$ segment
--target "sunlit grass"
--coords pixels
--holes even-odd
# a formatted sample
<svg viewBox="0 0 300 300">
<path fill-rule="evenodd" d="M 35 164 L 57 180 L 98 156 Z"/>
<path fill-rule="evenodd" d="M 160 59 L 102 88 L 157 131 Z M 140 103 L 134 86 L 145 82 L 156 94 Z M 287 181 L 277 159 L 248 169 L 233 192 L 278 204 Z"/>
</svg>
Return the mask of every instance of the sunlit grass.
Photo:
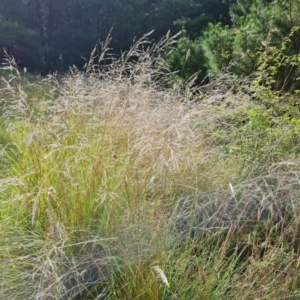
<svg viewBox="0 0 300 300">
<path fill-rule="evenodd" d="M 0 203 L 0 298 L 8 299 L 264 299 L 297 295 L 300 288 L 297 272 L 299 265 L 299 169 L 298 158 L 272 156 L 272 148 L 265 149 L 269 159 L 259 156 L 250 142 L 241 147 L 241 140 L 250 141 L 250 136 L 238 135 L 234 117 L 238 118 L 253 104 L 249 103 L 246 95 L 226 95 L 229 105 L 218 105 L 217 84 L 207 90 L 201 102 L 194 102 L 186 98 L 188 93 L 167 87 L 168 77 L 159 71 L 162 66 L 161 56 L 165 43 L 143 51 L 135 45 L 129 54 L 139 58 L 135 63 L 125 57 L 104 68 L 93 67 L 93 73 L 85 74 L 72 70 L 71 74 L 58 82 L 54 76 L 32 83 L 20 75 L 4 80 L 0 91 L 2 100 Z"/>
</svg>

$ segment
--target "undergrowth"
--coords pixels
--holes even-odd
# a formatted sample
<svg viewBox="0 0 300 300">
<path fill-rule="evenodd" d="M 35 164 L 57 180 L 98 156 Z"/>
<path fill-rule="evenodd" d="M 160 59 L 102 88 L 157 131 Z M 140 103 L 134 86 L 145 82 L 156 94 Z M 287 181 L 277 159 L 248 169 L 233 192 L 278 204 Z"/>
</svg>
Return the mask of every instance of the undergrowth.
<svg viewBox="0 0 300 300">
<path fill-rule="evenodd" d="M 119 59 L 111 59 L 110 64 L 101 65 L 109 39 L 103 45 L 100 58 L 95 56 L 96 49 L 92 54 L 84 74 L 72 67 L 70 74 L 59 80 L 53 75 L 34 83 L 15 70 L 7 77 L 2 77 L 1 94 L 1 109 L 0 246 L 0 299 L 270 299 L 298 298 L 300 292 L 299 267 L 299 160 L 296 152 L 285 153 L 280 136 L 274 135 L 271 143 L 261 130 L 261 124 L 255 126 L 254 112 L 262 109 L 260 103 L 252 101 L 246 90 L 233 91 L 229 79 L 214 81 L 196 91 L 189 86 L 184 89 L 174 89 L 169 81 L 168 69 L 163 59 L 165 49 L 170 49 L 175 39 L 168 38 L 153 46 L 147 44 L 147 35 Z"/>
</svg>

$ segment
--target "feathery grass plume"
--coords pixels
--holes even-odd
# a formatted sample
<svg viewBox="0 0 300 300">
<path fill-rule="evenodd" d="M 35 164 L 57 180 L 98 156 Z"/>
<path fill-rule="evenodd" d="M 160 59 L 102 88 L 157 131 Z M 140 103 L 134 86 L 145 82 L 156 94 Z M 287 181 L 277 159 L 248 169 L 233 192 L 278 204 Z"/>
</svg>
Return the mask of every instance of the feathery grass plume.
<svg viewBox="0 0 300 300">
<path fill-rule="evenodd" d="M 235 197 L 235 193 L 232 183 L 229 183 L 230 190 L 232 194 L 232 197 Z"/>
<path fill-rule="evenodd" d="M 0 69 L 6 70 L 10 70 L 10 72 L 16 71 L 15 72 L 20 79 L 20 72 L 19 72 L 17 64 L 14 57 L 9 54 L 8 53 L 5 49 L 6 48 L 3 48 L 4 56 L 4 67 L 3 67 Z"/>
<path fill-rule="evenodd" d="M 169 288 L 170 286 L 167 278 L 162 269 L 158 266 L 154 266 L 153 268 L 159 276 L 159 277 L 164 284 Z"/>
<path fill-rule="evenodd" d="M 34 226 L 35 221 L 38 208 L 40 195 L 38 194 L 36 197 L 35 201 L 34 202 L 32 210 L 32 214 L 31 225 Z"/>
<path fill-rule="evenodd" d="M 169 29 L 166 35 L 166 40 L 168 41 L 170 37 L 170 33 L 171 31 Z"/>
<path fill-rule="evenodd" d="M 186 60 L 188 60 L 188 58 L 189 58 L 191 54 L 191 50 L 189 48 L 186 54 Z"/>
<path fill-rule="evenodd" d="M 47 192 L 49 199 L 55 199 L 56 197 L 56 191 L 54 187 L 52 186 L 51 185 L 48 189 L 48 192 Z"/>
</svg>

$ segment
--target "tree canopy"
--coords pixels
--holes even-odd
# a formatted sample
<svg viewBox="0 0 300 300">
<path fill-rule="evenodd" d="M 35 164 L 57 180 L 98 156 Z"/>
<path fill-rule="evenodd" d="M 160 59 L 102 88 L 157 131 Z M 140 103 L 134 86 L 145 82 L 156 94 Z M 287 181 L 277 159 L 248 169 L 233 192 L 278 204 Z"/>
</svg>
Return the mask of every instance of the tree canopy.
<svg viewBox="0 0 300 300">
<path fill-rule="evenodd" d="M 30 70 L 45 73 L 56 70 L 63 71 L 73 64 L 81 68 L 84 64 L 83 57 L 87 58 L 98 40 L 104 40 L 112 28 L 112 41 L 110 46 L 115 54 L 127 50 L 135 37 L 139 38 L 144 34 L 154 29 L 152 37 L 154 41 L 158 40 L 170 30 L 174 33 L 178 32 L 184 25 L 189 35 L 194 38 L 200 35 L 209 22 L 215 23 L 230 24 L 229 5 L 231 1 L 216 0 L 89 0 L 3 0 L 0 3 L 0 47 L 5 49 L 8 53 L 14 55 L 20 67 L 25 66 Z"/>
<path fill-rule="evenodd" d="M 289 0 L 285 1 L 273 0 L 257 0 L 253 1 L 240 0 L 229 3 L 230 20 L 224 21 L 222 17 L 214 22 L 208 21 L 206 28 L 195 37 L 188 30 L 188 35 L 183 35 L 179 42 L 176 50 L 169 55 L 168 60 L 174 71 L 179 70 L 181 80 L 185 81 L 197 71 L 200 82 L 207 75 L 217 77 L 225 71 L 240 76 L 248 76 L 257 72 L 264 73 L 263 77 L 268 77 L 269 81 L 274 81 L 272 85 L 277 89 L 289 89 L 292 85 L 295 89 L 299 80 L 298 70 L 298 55 L 300 48 L 300 18 L 298 13 L 300 5 L 299 0 Z"/>
</svg>

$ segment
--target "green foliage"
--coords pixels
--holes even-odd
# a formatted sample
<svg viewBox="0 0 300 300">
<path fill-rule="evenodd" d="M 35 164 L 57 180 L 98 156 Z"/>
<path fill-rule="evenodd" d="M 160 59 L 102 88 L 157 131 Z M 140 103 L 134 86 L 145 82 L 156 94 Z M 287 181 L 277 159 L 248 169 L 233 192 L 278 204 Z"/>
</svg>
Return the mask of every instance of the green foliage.
<svg viewBox="0 0 300 300">
<path fill-rule="evenodd" d="M 283 40 L 280 47 L 274 47 L 266 45 L 265 50 L 259 53 L 258 60 L 258 68 L 256 74 L 256 78 L 253 84 L 255 88 L 255 101 L 261 105 L 260 107 L 250 110 L 248 114 L 249 122 L 246 127 L 251 131 L 260 132 L 260 136 L 259 142 L 262 152 L 273 144 L 273 153 L 276 155 L 283 155 L 289 153 L 299 153 L 300 116 L 299 111 L 299 101 L 298 97 L 299 91 L 299 75 L 300 61 L 297 54 L 291 54 L 292 39 L 299 29 L 295 27 L 287 38 Z"/>
<path fill-rule="evenodd" d="M 264 44 L 265 48 L 259 55 L 258 65 L 258 69 L 256 73 L 256 85 L 262 85 L 268 89 L 284 92 L 290 92 L 298 94 L 299 92 L 299 71 L 300 61 L 299 56 L 294 46 L 295 40 L 299 34 L 299 27 L 293 27 L 289 35 L 282 40 L 281 45 L 273 46 L 266 43 Z"/>
<path fill-rule="evenodd" d="M 251 79 L 246 79 L 247 84 L 251 93 L 249 97 L 242 89 L 236 88 L 240 99 L 244 98 L 251 102 L 252 107 L 249 107 L 242 112 L 235 114 L 229 118 L 228 113 L 227 121 L 233 124 L 236 129 L 236 138 L 239 143 L 235 147 L 231 148 L 232 151 L 239 154 L 247 160 L 254 158 L 259 161 L 275 161 L 286 155 L 299 155 L 299 149 L 300 120 L 299 105 L 299 73 L 300 63 L 298 55 L 293 52 L 293 39 L 299 30 L 296 26 L 278 47 L 265 44 L 263 49 L 257 53 L 257 71 L 252 75 Z M 237 82 L 232 85 L 244 87 L 242 83 Z"/>
<path fill-rule="evenodd" d="M 215 57 L 210 60 L 204 55 L 205 51 L 205 48 L 212 47 L 211 57 L 215 55 L 229 55 L 228 49 L 223 53 L 218 52 L 222 48 L 217 44 L 221 37 L 217 37 L 221 32 L 223 24 L 227 28 L 230 23 L 229 10 L 229 2 L 219 1 L 220 0 L 210 1 L 200 0 L 193 3 L 190 8 L 190 11 L 186 13 L 187 15 L 176 20 L 174 23 L 177 27 L 182 27 L 182 36 L 178 43 L 177 47 L 167 59 L 173 71 L 177 71 L 176 80 L 186 83 L 191 76 L 199 72 L 196 82 L 199 84 L 206 77 L 208 68 L 214 68 L 216 64 L 215 60 L 219 61 L 219 57 Z M 208 41 L 199 36 L 208 25 L 213 36 L 217 38 L 218 41 Z M 231 37 L 229 34 L 227 42 L 224 35 L 224 40 L 229 46 Z M 189 61 L 185 58 L 189 50 Z M 213 23 L 218 23 L 215 29 L 214 29 Z M 205 40 L 207 43 L 206 47 L 204 44 Z"/>
<path fill-rule="evenodd" d="M 197 82 L 201 82 L 206 75 L 206 69 L 203 51 L 201 45 L 201 40 L 192 40 L 187 37 L 182 37 L 178 42 L 176 47 L 167 57 L 167 61 L 170 65 L 173 71 L 178 71 L 173 77 L 174 80 L 183 80 L 183 83 L 185 83 L 194 75 L 198 73 L 197 78 Z"/>
<path fill-rule="evenodd" d="M 231 62 L 233 54 L 233 42 L 235 37 L 229 27 L 229 26 L 222 27 L 222 26 L 219 22 L 215 25 L 209 22 L 208 26 L 208 30 L 203 33 L 204 37 L 201 41 L 202 41 L 202 45 L 206 60 L 210 71 L 215 74 L 219 74 L 222 69 L 223 69 Z"/>
<path fill-rule="evenodd" d="M 268 17 L 266 13 L 267 9 L 261 2 L 257 1 L 251 6 L 253 12 L 240 17 L 233 23 L 233 27 L 231 28 L 227 26 L 223 27 L 219 24 L 214 25 L 210 24 L 208 28 L 204 33 L 203 47 L 210 70 L 213 74 L 217 75 L 226 68 L 232 72 L 239 75 L 249 75 L 254 71 L 257 65 L 257 59 L 256 52 L 261 48 L 261 41 L 266 37 L 267 31 L 264 25 L 259 22 L 260 18 L 256 15 L 256 11 L 260 13 L 264 12 L 263 21 Z"/>
<path fill-rule="evenodd" d="M 300 19 L 296 12 L 298 1 L 292 0 L 283 2 L 279 1 L 271 1 L 257 0 L 252 3 L 240 1 L 231 7 L 231 13 L 233 24 L 230 28 L 227 26 L 223 27 L 219 24 L 214 25 L 210 24 L 206 32 L 204 32 L 203 47 L 208 66 L 211 72 L 216 75 L 226 68 L 232 72 L 239 75 L 249 75 L 256 71 L 260 64 L 257 53 L 263 50 L 267 45 L 270 47 L 280 47 L 281 42 L 291 31 L 294 25 L 299 24 Z M 290 38 L 289 46 L 287 46 L 288 50 L 285 55 L 292 55 L 298 52 L 299 48 L 299 33 L 294 30 Z M 293 77 L 292 72 L 286 69 L 284 77 Z"/>
<path fill-rule="evenodd" d="M 1 22 L 0 20 L 0 29 L 3 33 L 1 36 L 1 43 L 5 45 L 15 45 L 20 48 L 21 44 L 24 47 L 29 47 L 33 48 L 37 47 L 40 41 L 40 37 L 38 32 L 32 29 L 25 28 L 19 25 L 15 22 L 11 22 L 2 20 Z"/>
</svg>

